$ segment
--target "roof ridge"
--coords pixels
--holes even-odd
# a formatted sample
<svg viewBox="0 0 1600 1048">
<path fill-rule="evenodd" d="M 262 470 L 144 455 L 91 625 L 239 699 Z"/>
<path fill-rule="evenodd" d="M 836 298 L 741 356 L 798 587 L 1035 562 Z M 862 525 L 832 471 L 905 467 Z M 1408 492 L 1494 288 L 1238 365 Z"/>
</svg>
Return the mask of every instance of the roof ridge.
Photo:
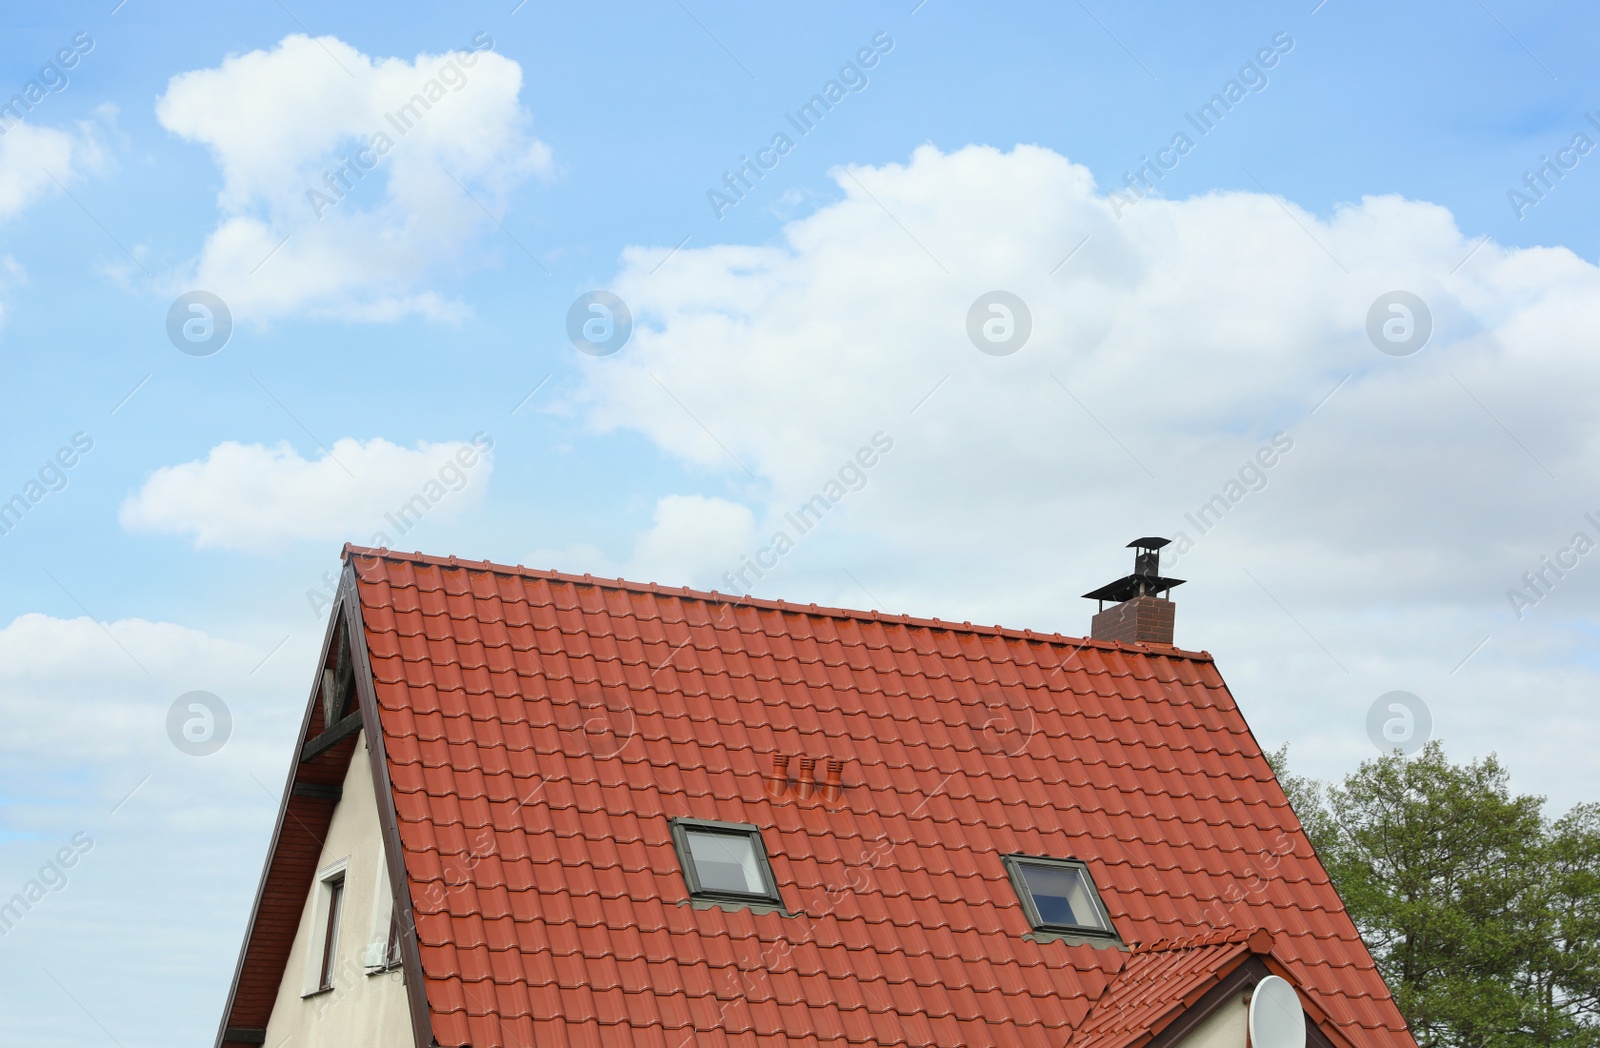
<svg viewBox="0 0 1600 1048">
<path fill-rule="evenodd" d="M 1215 930 L 1182 937 L 1167 937 L 1136 945 L 1132 951 L 1137 954 L 1184 950 L 1235 944 L 1248 944 L 1255 953 L 1270 953 L 1275 943 L 1275 936 L 1267 929 L 1258 927 L 1253 929 L 1238 928 L 1226 930 Z"/>
<path fill-rule="evenodd" d="M 738 596 L 718 592 L 617 579 L 501 564 L 489 560 L 471 561 L 454 556 L 435 556 L 416 551 L 409 553 L 382 548 L 363 547 L 347 542 L 342 551 L 342 559 L 347 562 L 356 557 L 415 563 L 454 568 L 470 568 L 502 574 L 661 595 L 674 596 L 774 610 L 817 615 L 830 618 L 887 623 L 1060 644 L 1202 662 L 1214 662 L 1210 651 L 1193 651 L 1172 646 L 1102 640 L 999 626 L 985 626 L 885 612 L 800 604 L 748 595 Z"/>
</svg>

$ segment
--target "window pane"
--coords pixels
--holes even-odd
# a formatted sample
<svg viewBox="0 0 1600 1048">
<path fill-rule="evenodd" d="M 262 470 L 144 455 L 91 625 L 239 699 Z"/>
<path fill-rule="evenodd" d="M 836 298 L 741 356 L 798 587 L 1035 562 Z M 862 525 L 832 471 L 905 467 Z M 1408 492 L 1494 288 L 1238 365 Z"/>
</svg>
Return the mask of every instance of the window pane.
<svg viewBox="0 0 1600 1048">
<path fill-rule="evenodd" d="M 753 844 L 747 835 L 689 831 L 686 835 L 701 889 L 713 891 L 728 891 L 759 895 L 767 893 Z"/>
<path fill-rule="evenodd" d="M 396 910 L 391 917 L 391 925 L 385 961 L 385 966 L 389 968 L 398 968 L 402 965 L 401 940 L 402 932 L 397 903 Z"/>
<path fill-rule="evenodd" d="M 1074 868 L 1018 863 L 1042 923 L 1050 925 L 1069 926 L 1108 930 L 1095 904 L 1084 871 Z"/>
<path fill-rule="evenodd" d="M 340 922 L 344 884 L 343 875 L 326 883 L 328 894 L 327 919 L 318 989 L 326 990 L 332 988 L 337 958 L 339 926 Z"/>
</svg>

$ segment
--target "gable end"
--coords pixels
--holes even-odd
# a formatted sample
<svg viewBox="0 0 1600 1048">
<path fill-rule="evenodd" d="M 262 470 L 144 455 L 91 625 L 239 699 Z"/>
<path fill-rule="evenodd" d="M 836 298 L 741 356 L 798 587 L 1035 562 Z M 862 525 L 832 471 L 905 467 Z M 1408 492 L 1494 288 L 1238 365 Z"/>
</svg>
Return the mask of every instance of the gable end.
<svg viewBox="0 0 1600 1048">
<path fill-rule="evenodd" d="M 280 804 L 269 849 L 214 1048 L 250 1048 L 262 1044 L 283 979 L 306 900 L 313 887 L 323 842 L 343 793 L 345 778 L 359 738 L 366 738 L 388 873 L 401 926 L 401 956 L 416 1048 L 428 1048 L 432 1040 L 412 914 L 378 714 L 353 571 L 348 563 L 343 573 Z"/>
</svg>

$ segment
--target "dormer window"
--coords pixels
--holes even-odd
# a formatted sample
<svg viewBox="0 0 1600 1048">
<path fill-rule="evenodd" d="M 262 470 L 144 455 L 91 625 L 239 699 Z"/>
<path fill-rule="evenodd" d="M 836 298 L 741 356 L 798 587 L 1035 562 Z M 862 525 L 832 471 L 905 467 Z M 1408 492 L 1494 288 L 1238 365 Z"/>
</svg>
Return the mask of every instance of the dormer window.
<svg viewBox="0 0 1600 1048">
<path fill-rule="evenodd" d="M 1085 864 L 1076 860 L 1007 856 L 1004 861 L 1031 924 L 1036 931 L 1089 937 L 1098 936 L 1114 939 L 1116 934 Z"/>
<path fill-rule="evenodd" d="M 709 901 L 782 905 L 768 861 L 758 827 L 749 825 L 675 819 L 670 827 L 691 896 Z"/>
</svg>

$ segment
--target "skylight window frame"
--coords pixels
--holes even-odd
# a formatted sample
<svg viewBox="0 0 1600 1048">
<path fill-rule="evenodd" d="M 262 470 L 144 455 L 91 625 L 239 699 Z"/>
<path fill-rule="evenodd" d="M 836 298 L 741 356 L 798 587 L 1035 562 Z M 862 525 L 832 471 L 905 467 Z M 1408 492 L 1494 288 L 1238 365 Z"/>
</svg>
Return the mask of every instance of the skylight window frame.
<svg viewBox="0 0 1600 1048">
<path fill-rule="evenodd" d="M 669 824 L 673 841 L 691 898 L 698 901 L 783 908 L 783 902 L 767 856 L 761 829 L 754 825 L 674 817 Z M 690 832 L 741 838 L 749 841 L 766 891 L 759 893 L 750 893 L 721 889 L 710 889 L 702 886 L 689 841 Z"/>
<path fill-rule="evenodd" d="M 1032 930 L 1040 935 L 1103 943 L 1108 946 L 1122 943 L 1100 893 L 1100 889 L 1086 863 L 1080 859 L 1012 854 L 1001 858 Z M 1104 926 L 1066 924 L 1044 921 L 1023 872 L 1024 865 L 1071 870 L 1077 872 L 1081 878 L 1091 905 Z"/>
</svg>

